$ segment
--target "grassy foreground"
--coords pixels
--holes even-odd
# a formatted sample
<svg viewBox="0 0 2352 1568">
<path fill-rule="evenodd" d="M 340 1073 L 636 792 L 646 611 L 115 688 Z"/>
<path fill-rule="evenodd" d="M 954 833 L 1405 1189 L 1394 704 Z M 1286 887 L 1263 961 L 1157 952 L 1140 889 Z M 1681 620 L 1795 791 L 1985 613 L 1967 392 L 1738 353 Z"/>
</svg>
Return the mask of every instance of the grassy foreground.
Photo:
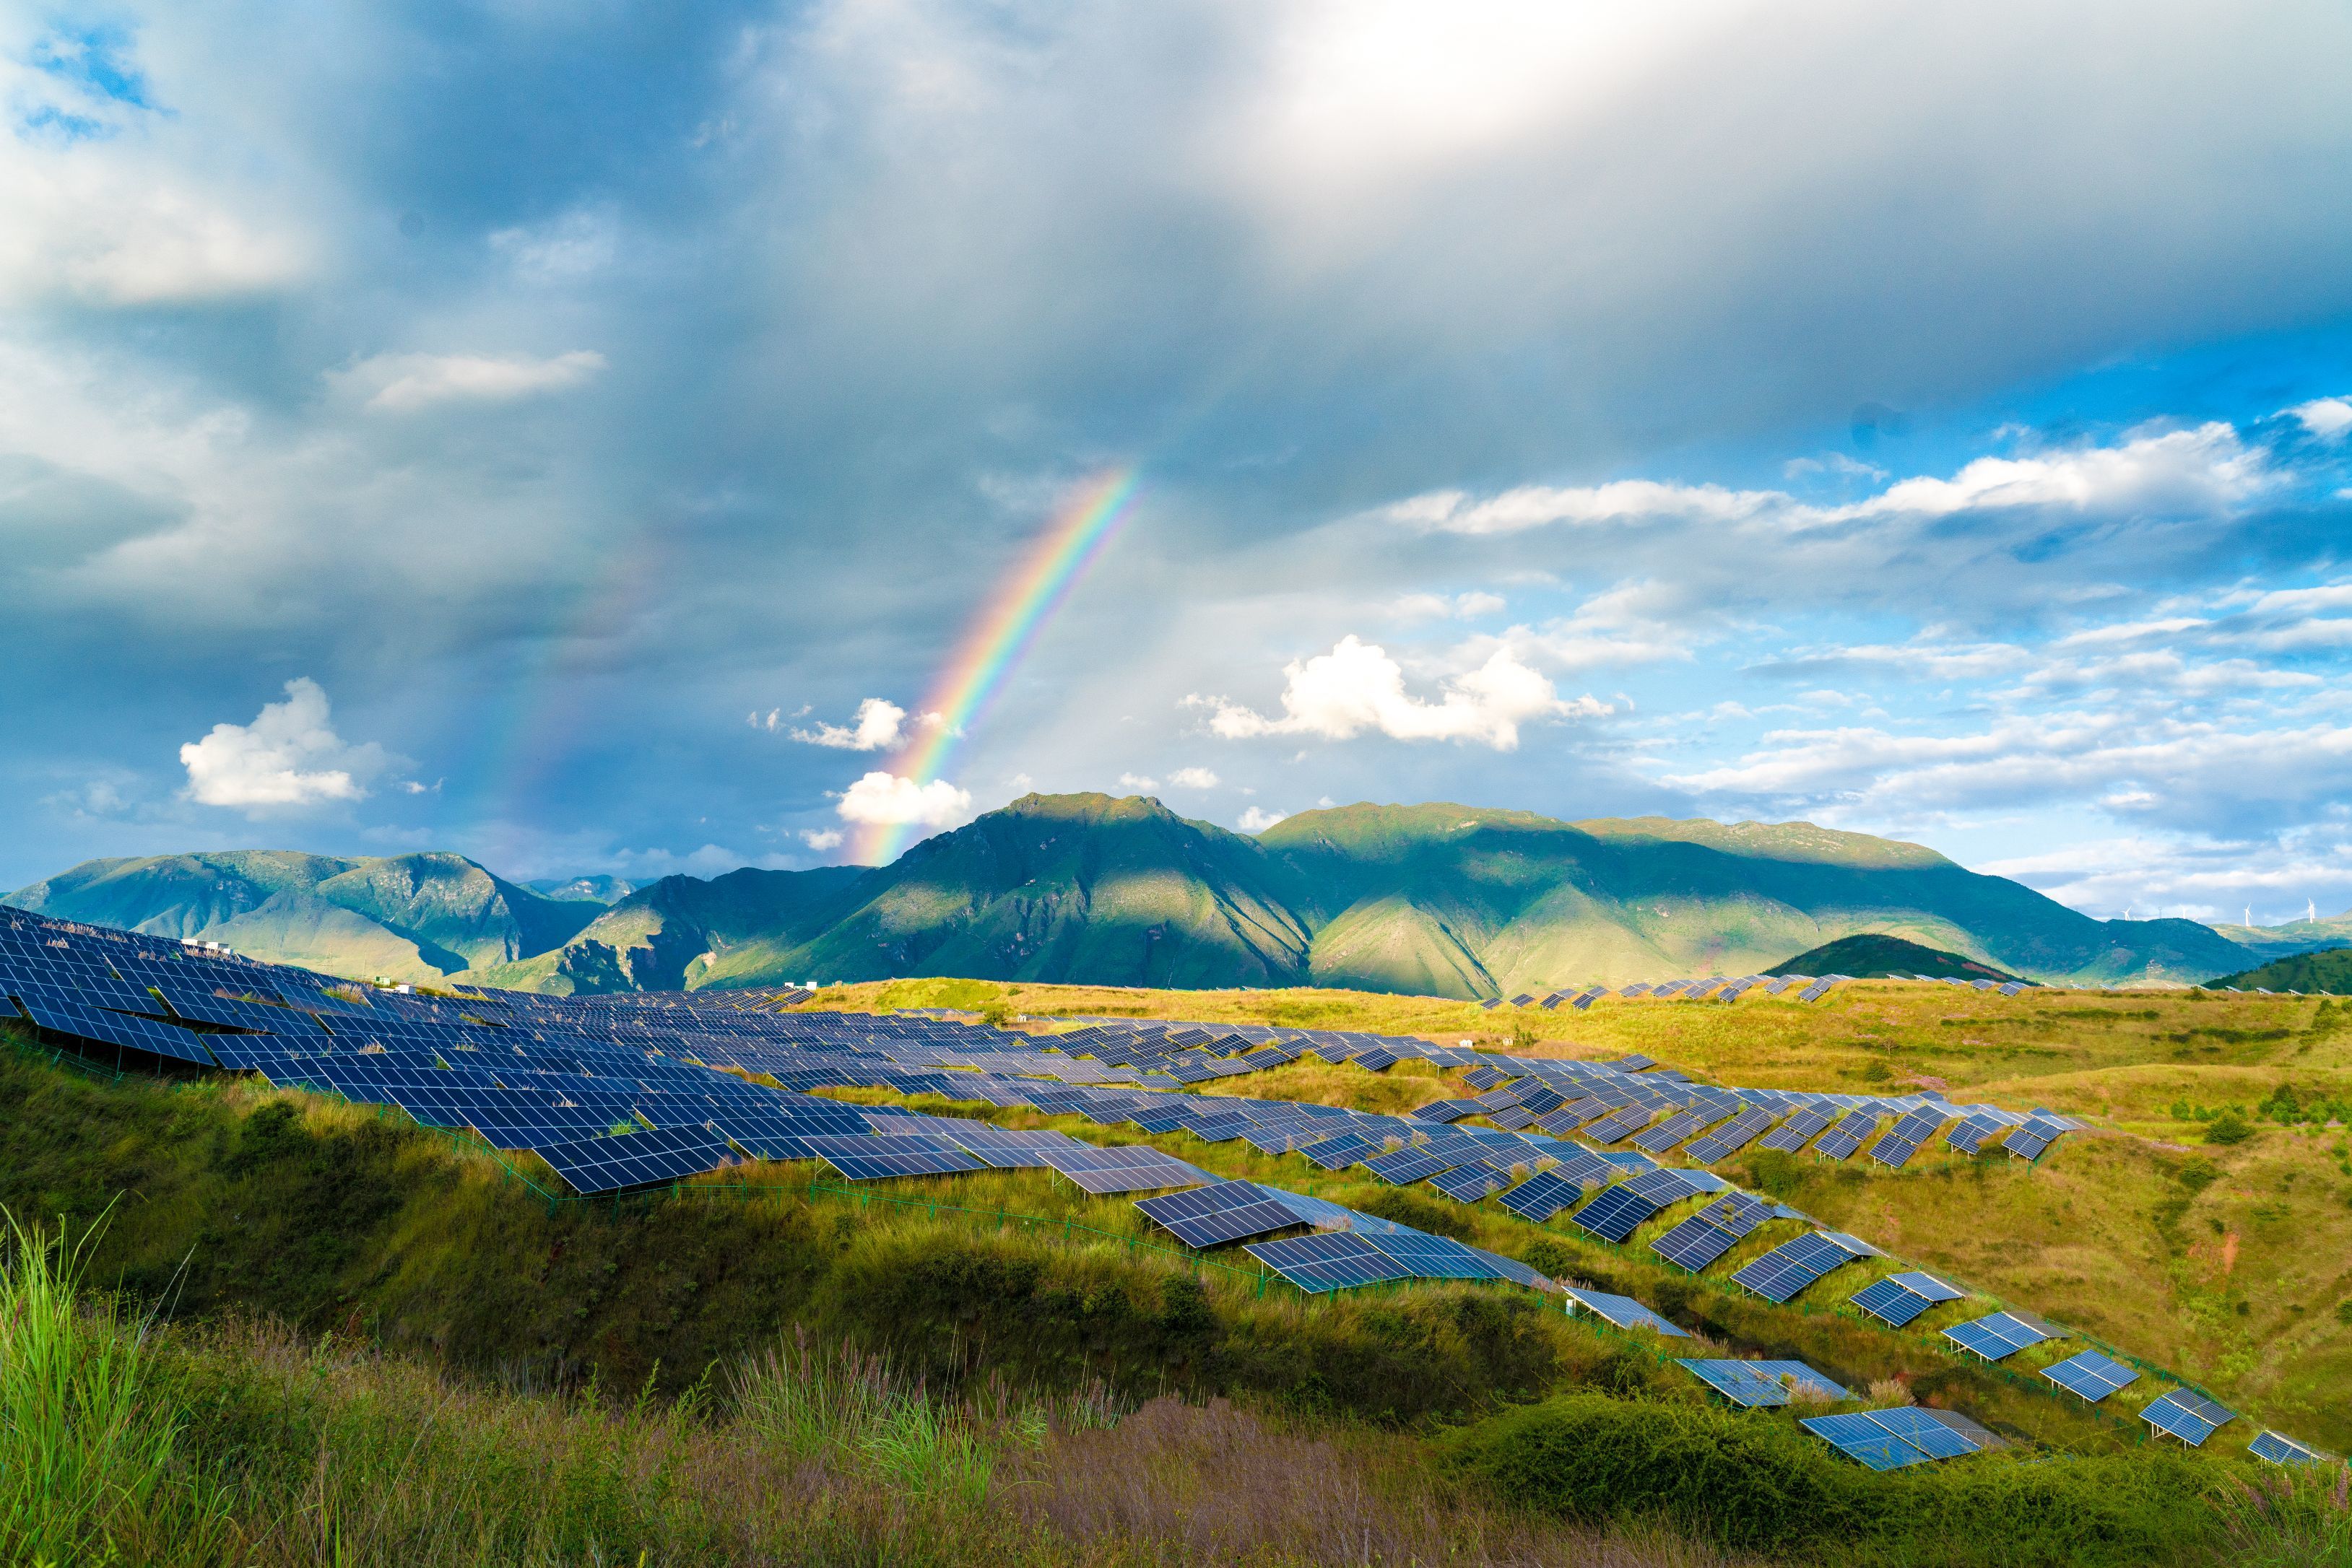
<svg viewBox="0 0 2352 1568">
<path fill-rule="evenodd" d="M 236 1082 L 99 1082 L 15 1052 L 0 1053 L 0 1202 L 51 1228 L 8 1245 L 0 1323 L 0 1561 L 38 1563 L 2352 1563 L 2345 1470 L 2286 1477 L 2046 1427 L 2072 1453 L 2018 1450 L 1891 1478 L 1870 1477 L 1773 1415 L 1719 1412 L 1643 1341 L 1601 1333 L 1520 1291 L 1430 1286 L 1313 1302 L 1156 1250 L 1127 1205 L 1087 1198 L 1034 1173 L 909 1186 L 920 1206 L 844 1204 L 773 1166 L 691 1184 L 682 1198 L 548 1206 L 499 1162 L 393 1118 Z M 1695 1284 L 1677 1309 L 1729 1349 L 1782 1349 L 1864 1383 L 1903 1347 L 1839 1314 L 1749 1313 Z M 1488 1212 L 1429 1207 L 1396 1216 L 1663 1299 L 1636 1249 L 1607 1254 Z M 1249 1082 L 1305 1098 L 1416 1097 L 1437 1080 L 1301 1067 Z M 1952 1397 L 2030 1437 L 2047 1419 L 1954 1368 L 1957 1384 L 1879 1386 L 1875 1397 Z M 2180 1155 L 2226 1163 L 2298 1135 L 2256 1114 L 2248 1141 Z M 1861 1188 L 1952 1208 L 1957 1175 Z M 1201 997 L 1174 995 L 1171 1013 L 1201 1017 Z M 991 1204 L 1046 1224 L 992 1224 Z"/>
</svg>

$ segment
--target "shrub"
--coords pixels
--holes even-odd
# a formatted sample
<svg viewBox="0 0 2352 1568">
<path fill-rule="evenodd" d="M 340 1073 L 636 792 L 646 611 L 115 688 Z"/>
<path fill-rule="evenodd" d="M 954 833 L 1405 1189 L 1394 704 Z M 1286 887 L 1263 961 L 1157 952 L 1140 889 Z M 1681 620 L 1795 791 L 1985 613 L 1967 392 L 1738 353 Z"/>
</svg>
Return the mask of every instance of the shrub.
<svg viewBox="0 0 2352 1568">
<path fill-rule="evenodd" d="M 1806 1562 L 1884 1561 L 2014 1564 L 2153 1564 L 2201 1550 L 2217 1530 L 2211 1503 L 2222 1493 L 2219 1468 L 2153 1449 L 2124 1458 L 2046 1458 L 2025 1463 L 2000 1454 L 1877 1476 L 1843 1458 L 1781 1415 L 1577 1394 L 1502 1414 L 1454 1436 L 1450 1455 L 1457 1467 L 1520 1507 L 1588 1522 L 1659 1518 L 1735 1550 L 1798 1557 Z"/>
<path fill-rule="evenodd" d="M 2205 1135 L 2207 1144 L 2225 1146 L 2242 1144 L 2253 1136 L 2253 1128 L 2243 1116 L 2233 1109 L 2220 1112 L 2207 1127 Z"/>
</svg>

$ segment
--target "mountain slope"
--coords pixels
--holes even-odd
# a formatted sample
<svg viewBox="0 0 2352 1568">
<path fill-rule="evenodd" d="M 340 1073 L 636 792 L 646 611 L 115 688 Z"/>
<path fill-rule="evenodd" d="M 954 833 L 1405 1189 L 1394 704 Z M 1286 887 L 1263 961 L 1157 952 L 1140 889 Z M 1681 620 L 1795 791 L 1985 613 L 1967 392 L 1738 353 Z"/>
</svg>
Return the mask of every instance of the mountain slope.
<svg viewBox="0 0 2352 1568">
<path fill-rule="evenodd" d="M 937 974 L 1002 979 L 1049 979 L 1080 974 L 1102 983 L 1181 987 L 1295 985 L 1308 977 L 1309 933 L 1289 905 L 1279 869 L 1256 841 L 1170 812 L 1154 800 L 1030 795 L 961 829 L 922 841 L 895 863 L 868 873 L 815 923 L 723 956 L 712 965 L 706 983 L 751 983 L 806 974 L 835 980 Z"/>
<path fill-rule="evenodd" d="M 2021 977 L 1958 955 L 1895 937 L 1866 934 L 1845 937 L 1789 958 L 1769 969 L 1774 974 L 1843 975 L 1856 978 L 1918 977 L 2008 982 Z"/>
<path fill-rule="evenodd" d="M 1348 960 L 1318 979 L 1379 989 L 1406 989 L 1407 974 L 1353 958 L 1381 945 L 1360 926 L 1433 924 L 1459 937 L 1493 982 L 1465 994 L 1763 969 L 1801 950 L 1862 931 L 1899 936 L 2043 979 L 2081 983 L 2186 982 L 2237 950 L 2210 929 L 2189 921 L 2099 922 L 2011 881 L 1971 873 L 1927 849 L 1802 824 L 1691 823 L 1648 819 L 1564 822 L 1524 813 L 1437 805 L 1392 807 L 1360 804 L 1289 817 L 1260 839 L 1291 871 L 1312 926 L 1357 928 Z"/>
<path fill-rule="evenodd" d="M 2243 990 L 2263 989 L 2276 992 L 2326 993 L 2337 996 L 2352 996 L 2352 948 L 2336 948 L 2286 956 L 2253 968 L 2218 977 L 2208 983 L 2214 988 L 2229 987 Z"/>
<path fill-rule="evenodd" d="M 562 946 L 516 961 L 484 966 L 457 977 L 465 984 L 569 994 L 680 989 L 710 982 L 709 968 L 746 944 L 760 945 L 797 928 L 807 915 L 868 873 L 862 867 L 832 867 L 799 872 L 743 869 L 707 881 L 682 875 L 667 877 L 636 890 L 595 917 Z"/>
<path fill-rule="evenodd" d="M 255 956 L 362 977 L 430 981 L 478 965 L 502 963 L 560 947 L 602 912 L 595 904 L 554 901 L 509 883 L 459 855 L 436 852 L 350 860 L 286 852 L 252 851 L 92 861 L 10 894 L 3 902 L 46 915 L 162 936 L 221 941 Z"/>
</svg>

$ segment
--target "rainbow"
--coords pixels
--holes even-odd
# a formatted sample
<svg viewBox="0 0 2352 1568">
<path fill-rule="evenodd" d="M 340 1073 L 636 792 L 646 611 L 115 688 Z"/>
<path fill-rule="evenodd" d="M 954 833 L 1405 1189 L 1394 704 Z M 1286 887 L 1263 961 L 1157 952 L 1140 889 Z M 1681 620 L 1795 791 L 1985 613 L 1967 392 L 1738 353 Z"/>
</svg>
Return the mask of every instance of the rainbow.
<svg viewBox="0 0 2352 1568">
<path fill-rule="evenodd" d="M 1137 492 L 1138 474 L 1121 466 L 1085 485 L 1002 580 L 915 712 L 916 733 L 894 760 L 890 770 L 921 787 L 940 779 L 961 744 L 981 725 L 1011 673 L 1076 584 L 1124 524 Z M 903 850 L 917 824 L 866 824 L 860 829 L 853 859 L 869 864 L 887 863 Z"/>
</svg>

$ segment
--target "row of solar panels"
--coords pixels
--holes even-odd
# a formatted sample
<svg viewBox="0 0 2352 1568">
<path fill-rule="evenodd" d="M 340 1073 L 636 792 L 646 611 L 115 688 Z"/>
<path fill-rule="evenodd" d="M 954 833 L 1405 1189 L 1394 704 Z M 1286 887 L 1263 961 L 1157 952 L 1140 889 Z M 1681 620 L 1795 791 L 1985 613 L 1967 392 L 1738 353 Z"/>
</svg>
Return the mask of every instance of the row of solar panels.
<svg viewBox="0 0 2352 1568">
<path fill-rule="evenodd" d="M 1047 1063 L 1034 1040 L 952 1020 L 907 1015 L 835 1021 L 820 1017 L 732 1013 L 672 998 L 551 998 L 512 993 L 468 998 L 457 1008 L 465 1028 L 478 1032 L 488 1021 L 505 1028 L 577 1030 L 589 1019 L 607 1024 L 614 1039 L 674 1048 L 679 1037 L 694 1039 L 704 1060 L 722 1060 L 714 1030 L 734 1030 L 736 1065 L 769 1071 L 789 1066 L 773 1053 L 824 1042 L 828 1047 L 878 1046 L 903 1066 L 927 1048 L 940 1064 L 970 1065 L 985 1054 L 1028 1053 L 1034 1071 L 1081 1081 L 1129 1082 L 1163 1086 L 1160 1074 L 1128 1075 L 1103 1064 Z M 1167 1082 L 1201 1082 L 1286 1061 L 1303 1046 L 1334 1061 L 1351 1060 L 1376 1071 L 1406 1053 L 1446 1066 L 1481 1060 L 1478 1054 L 1421 1041 L 1349 1031 L 1296 1031 L 1263 1026 L 1142 1025 L 1133 1020 L 1088 1020 L 1095 1031 L 1156 1030 L 1196 1051 L 1224 1045 L 1256 1045 L 1233 1062 L 1165 1066 Z M 104 1009 L 104 998 L 92 998 L 77 1009 L 49 1008 L 57 1028 L 79 1024 L 96 1038 L 201 1061 L 205 1049 L 163 1019 L 162 1028 L 93 1016 Z M 1556 1072 L 1579 1070 L 1613 1084 L 1617 1104 L 1633 1095 L 1686 1108 L 1711 1096 L 1759 1097 L 1758 1092 L 1699 1090 L 1667 1073 L 1650 1073 L 1638 1089 L 1625 1088 L 1648 1058 L 1616 1063 L 1515 1063 L 1516 1068 Z M 417 998 L 405 1008 L 411 1017 L 369 1019 L 368 1044 L 414 1040 L 466 1046 L 468 1039 L 446 1036 L 452 1005 Z M 229 1026 L 318 1034 L 298 1008 L 257 1009 L 278 1019 L 223 1015 L 210 1020 Z M 335 981 L 275 967 L 247 966 L 296 976 L 310 983 L 306 1007 Z M 363 1009 L 333 1002 L 341 1015 L 383 1013 L 383 1007 Z M 1665 1147 L 1671 1134 L 1649 1131 L 1643 1138 Z M 1730 1152 L 1732 1145 L 1697 1152 L 1702 1160 Z M 1826 1097 L 1854 1103 L 1901 1105 L 1904 1102 L 1855 1102 L 1847 1097 Z M 1995 1118 L 2011 1114 L 1976 1106 Z M 1627 1124 L 1643 1119 L 1629 1108 Z"/>
<path fill-rule="evenodd" d="M 1736 1000 L 1752 988 L 1772 997 L 1800 987 L 1798 1000 L 1810 1002 L 1821 998 L 1837 984 L 1851 978 L 1843 975 L 1817 977 L 1801 975 L 1769 976 L 1752 975 L 1735 978 L 1718 976 L 1699 979 L 1633 984 L 1615 990 L 1601 986 L 1553 990 L 1539 996 L 1530 992 L 1483 1000 L 1478 1006 L 1489 1011 L 1507 1007 L 1555 1010 L 1563 1006 L 1585 1011 L 1596 1002 L 1613 994 L 1626 998 Z"/>
<path fill-rule="evenodd" d="M 777 1107 L 726 1106 L 700 1123 L 658 1127 L 643 1108 L 658 1078 L 710 1080 L 700 1069 L 629 1050 L 617 1050 L 572 1080 L 554 1071 L 530 1073 L 531 1080 L 566 1096 L 569 1118 L 539 1117 L 532 1142 L 507 1145 L 537 1148 L 580 1191 L 604 1191 L 674 1180 L 745 1157 L 823 1159 L 856 1179 L 990 1168 L 993 1165 L 1025 1163 L 1061 1170 L 1092 1191 L 1149 1190 L 1209 1180 L 1199 1169 L 1150 1150 L 1141 1156 L 1098 1150 L 1057 1134 L 1040 1138 L 1016 1160 L 979 1158 L 974 1133 L 954 1137 L 928 1136 L 876 1113 L 856 1113 L 863 1125 L 845 1124 L 835 1119 L 844 1109 L 829 1102 L 802 1102 L 828 1111 L 784 1114 Z M 1596 1188 L 1602 1194 L 1573 1217 L 1582 1228 L 1605 1239 L 1622 1240 L 1674 1201 L 1725 1185 L 1703 1173 L 1639 1169 L 1627 1180 L 1626 1158 L 1573 1151 L 1568 1160 L 1506 1196 L 1505 1204 L 1526 1218 L 1546 1219 Z M 1326 1169 L 1358 1161 L 1391 1180 L 1433 1178 L 1432 1186 L 1470 1202 L 1505 1186 L 1526 1168 L 1523 1157 L 1503 1165 L 1489 1136 L 1483 1144 L 1474 1129 L 1451 1129 L 1468 1140 L 1453 1152 L 1437 1149 L 1435 1138 L 1422 1138 L 1423 1146 L 1386 1147 L 1360 1132 L 1298 1142 L 1304 1132 L 1295 1124 L 1272 1142 L 1281 1148 L 1298 1147 Z M 192 972 L 161 970 L 153 991 L 217 1016 L 200 1020 L 233 1030 L 264 1022 L 289 1030 L 289 1039 L 264 1040 L 248 1036 L 194 1036 L 215 1042 L 216 1055 L 243 1051 L 255 1065 L 324 1033 L 318 1018 L 355 1014 L 363 1009 L 326 992 L 337 983 L 311 976 L 322 1001 L 318 1015 L 292 1009 L 283 990 L 253 985 L 254 976 L 240 976 L 239 985 L 247 994 L 273 998 L 273 1004 L 224 998 L 212 1009 L 185 983 Z M 493 1120 L 485 1110 L 515 1110 L 510 1102 L 486 1108 L 482 1096 L 525 1092 L 486 1085 L 453 1085 L 456 1071 L 436 1060 L 436 1082 L 394 1085 L 388 1077 L 361 1082 L 352 1071 L 383 1073 L 391 1052 L 381 1051 L 371 1065 L 347 1061 L 341 1073 L 321 1073 L 315 1057 L 307 1070 L 285 1073 L 288 1082 L 319 1082 L 353 1095 L 400 1104 L 433 1125 L 475 1125 Z M 141 1001 L 124 973 L 124 954 L 109 954 L 104 976 L 87 967 L 61 978 L 59 942 L 52 937 L 31 943 L 0 944 L 0 965 L 11 957 L 44 966 L 43 986 L 31 988 L 38 995 L 64 990 L 81 1011 L 60 1021 L 65 1033 L 103 1013 L 116 1030 L 171 1029 L 157 1021 L 107 1011 L 105 1004 Z M 1832 1268 L 1870 1250 L 1853 1239 L 1822 1232 L 1798 1239 L 1751 1262 L 1739 1282 L 1769 1299 L 1785 1301 Z M 1748 1195 L 1736 1193 L 1674 1228 L 1656 1243 L 1661 1254 L 1691 1268 L 1704 1268 L 1755 1228 L 1768 1209 Z M 1297 1264 L 1299 1282 L 1327 1288 L 1346 1281 L 1415 1277 L 1389 1271 L 1403 1265 L 1394 1257 L 1381 1264 L 1362 1254 L 1360 1243 L 1319 1242 L 1308 1249 L 1278 1241 L 1256 1244 L 1275 1249 L 1265 1261 Z M 1528 1069 L 1537 1080 L 1574 1074 L 1586 1082 L 1625 1078 L 1654 1063 L 1638 1056 L 1610 1063 L 1517 1062 L 1481 1068 L 1503 1083 L 1517 1083 L 1513 1069 Z M 970 1031 L 932 1019 L 914 1030 L 896 1018 L 795 1033 L 906 1042 L 913 1034 L 962 1040 Z M 513 1006 L 481 1003 L 462 1014 L 469 1046 L 488 1030 L 483 1019 L 504 1014 L 509 1030 L 519 1015 L 574 1023 L 583 1009 L 549 1007 L 539 998 L 517 998 Z M 461 1032 L 453 1026 L 419 1022 L 448 1009 L 422 999 L 369 1019 L 371 1032 L 407 1037 Z M 1381 1122 L 1333 1108 L 1259 1103 L 1249 1109 L 1301 1123 L 1328 1117 Z M 1939 1102 L 1936 1113 L 1918 1105 L 1881 1141 L 1913 1144 L 1941 1121 Z M 1559 1092 L 1548 1087 L 1491 1092 L 1475 1103 L 1481 1113 L 1543 1103 L 1539 1096 Z M 637 1074 L 626 1100 L 594 1101 L 589 1084 L 612 1084 L 619 1073 Z M 565 1042 L 562 1066 L 573 1070 L 600 1049 L 597 1041 L 575 1038 Z M 1428 1277 L 1510 1277 L 1489 1260 L 1465 1273 L 1458 1257 L 1451 1271 Z M 1535 1140 L 1512 1139 L 1509 1153 L 1549 1164 L 1551 1156 Z M 1685 1111 L 1662 1123 L 1682 1136 L 1706 1119 Z M 1270 1131 L 1260 1119 L 1219 1106 L 1231 1124 L 1224 1135 L 1249 1125 Z M 1673 1101 L 1676 1075 L 1655 1073 L 1645 1086 Z M 997 1061 L 1021 1050 L 1022 1036 L 990 1039 Z M 601 1124 L 607 1116 L 646 1130 L 616 1138 Z M 655 1103 L 666 1115 L 690 1115 L 699 1108 L 681 1101 Z M 168 951 L 132 956 L 131 969 L 173 957 Z M 1754 1126 L 1761 1108 L 1749 1107 L 1732 1119 Z M 1172 1130 L 1189 1118 L 1180 1112 L 1164 1124 L 1145 1130 Z M 1892 1146 L 1879 1156 L 1899 1164 L 1908 1151 Z M 1327 1254 L 1334 1246 L 1353 1254 L 1353 1262 Z M 1456 1164 L 1449 1154 L 1467 1152 L 1482 1157 Z M 1663 1149 L 1679 1137 L 1654 1137 L 1650 1141 Z M 1821 1112 L 1810 1105 L 1790 1124 Z M 503 1064 L 499 1070 L 512 1076 L 524 1070 Z M 532 1054 L 519 1042 L 509 1048 L 520 1054 Z M 1954 1131 L 1956 1141 L 1976 1117 Z M 1024 1139 L 995 1146 L 1018 1148 Z"/>
</svg>

